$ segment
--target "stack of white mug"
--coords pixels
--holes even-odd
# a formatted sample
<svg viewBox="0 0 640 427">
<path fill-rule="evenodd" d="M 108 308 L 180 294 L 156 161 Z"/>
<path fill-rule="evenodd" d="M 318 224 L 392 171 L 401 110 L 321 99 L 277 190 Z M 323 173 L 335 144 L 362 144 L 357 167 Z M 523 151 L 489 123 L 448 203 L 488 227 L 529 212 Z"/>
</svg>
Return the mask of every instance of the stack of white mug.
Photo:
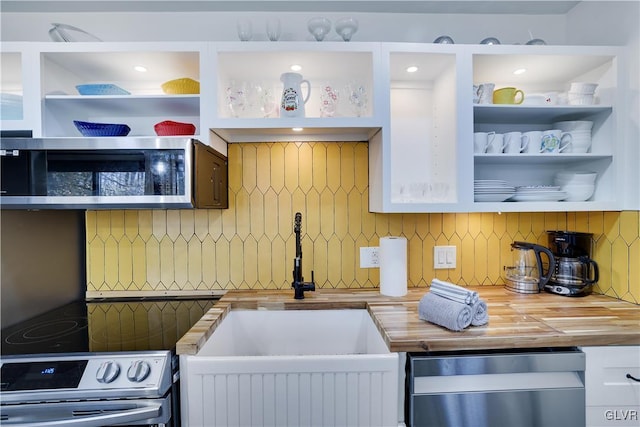
<svg viewBox="0 0 640 427">
<path fill-rule="evenodd" d="M 501 134 L 494 132 L 474 132 L 474 153 L 479 154 L 485 153 L 490 154 L 496 154 L 500 153 L 511 154 L 525 153 L 529 154 L 552 153 L 585 153 L 589 151 L 591 146 L 591 128 L 594 122 L 586 121 L 565 121 L 553 123 L 553 129 L 541 131 L 535 130 L 523 132 L 517 131 Z"/>
</svg>

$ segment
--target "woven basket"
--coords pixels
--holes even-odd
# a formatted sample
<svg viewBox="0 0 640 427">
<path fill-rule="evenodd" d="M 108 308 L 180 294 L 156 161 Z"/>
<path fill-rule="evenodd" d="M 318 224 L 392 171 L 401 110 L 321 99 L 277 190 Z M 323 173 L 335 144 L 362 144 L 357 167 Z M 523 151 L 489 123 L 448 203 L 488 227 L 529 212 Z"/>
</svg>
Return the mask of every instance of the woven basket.
<svg viewBox="0 0 640 427">
<path fill-rule="evenodd" d="M 76 88 L 81 95 L 130 95 L 129 92 L 113 84 L 84 84 L 82 85 L 77 85 Z"/>
<path fill-rule="evenodd" d="M 74 124 L 83 136 L 87 137 L 110 136 L 127 136 L 131 130 L 130 127 L 124 124 L 97 123 L 80 121 L 74 121 Z"/>
<path fill-rule="evenodd" d="M 189 78 L 181 78 L 165 82 L 161 85 L 162 89 L 165 94 L 200 94 L 200 84 L 199 82 Z"/>
<path fill-rule="evenodd" d="M 167 120 L 167 121 L 160 122 L 154 125 L 154 130 L 158 136 L 169 136 L 190 135 L 194 135 L 196 128 L 194 124 L 188 123 L 184 123 L 172 121 Z"/>
</svg>

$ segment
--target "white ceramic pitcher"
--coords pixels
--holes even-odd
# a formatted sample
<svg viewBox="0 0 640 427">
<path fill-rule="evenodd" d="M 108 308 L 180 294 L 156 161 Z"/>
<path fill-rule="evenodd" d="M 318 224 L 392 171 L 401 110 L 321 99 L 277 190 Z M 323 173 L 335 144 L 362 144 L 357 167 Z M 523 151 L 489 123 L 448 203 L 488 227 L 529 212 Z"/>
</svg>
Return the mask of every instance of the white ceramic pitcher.
<svg viewBox="0 0 640 427">
<path fill-rule="evenodd" d="M 283 73 L 280 78 L 283 84 L 283 90 L 281 102 L 280 113 L 280 117 L 305 117 L 305 104 L 308 100 L 310 95 L 310 84 L 308 80 L 304 80 L 301 74 L 295 73 Z M 301 84 L 306 83 L 307 87 L 307 91 L 306 96 L 302 96 Z"/>
</svg>

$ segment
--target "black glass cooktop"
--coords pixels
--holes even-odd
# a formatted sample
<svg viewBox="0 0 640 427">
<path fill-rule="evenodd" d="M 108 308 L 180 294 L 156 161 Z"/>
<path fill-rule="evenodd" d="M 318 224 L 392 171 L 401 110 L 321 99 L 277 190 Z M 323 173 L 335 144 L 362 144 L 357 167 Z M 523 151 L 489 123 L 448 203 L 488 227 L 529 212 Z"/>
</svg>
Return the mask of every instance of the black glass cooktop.
<svg viewBox="0 0 640 427">
<path fill-rule="evenodd" d="M 5 355 L 85 352 L 127 351 L 174 350 L 176 343 L 208 310 L 215 303 L 217 299 L 168 299 L 152 300 L 107 301 L 91 302 L 79 301 L 71 303 L 1 330 L 2 343 L 0 354 Z"/>
</svg>

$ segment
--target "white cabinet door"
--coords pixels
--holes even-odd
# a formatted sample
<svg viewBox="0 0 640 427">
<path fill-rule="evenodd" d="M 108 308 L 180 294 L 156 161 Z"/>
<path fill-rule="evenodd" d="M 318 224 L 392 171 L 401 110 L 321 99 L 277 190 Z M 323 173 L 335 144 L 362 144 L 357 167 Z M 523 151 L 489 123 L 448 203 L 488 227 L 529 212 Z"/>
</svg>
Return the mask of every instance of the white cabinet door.
<svg viewBox="0 0 640 427">
<path fill-rule="evenodd" d="M 586 347 L 582 348 L 586 355 L 585 391 L 586 397 L 586 412 L 587 426 L 640 426 L 640 372 L 640 346 L 606 346 L 604 347 Z"/>
</svg>

